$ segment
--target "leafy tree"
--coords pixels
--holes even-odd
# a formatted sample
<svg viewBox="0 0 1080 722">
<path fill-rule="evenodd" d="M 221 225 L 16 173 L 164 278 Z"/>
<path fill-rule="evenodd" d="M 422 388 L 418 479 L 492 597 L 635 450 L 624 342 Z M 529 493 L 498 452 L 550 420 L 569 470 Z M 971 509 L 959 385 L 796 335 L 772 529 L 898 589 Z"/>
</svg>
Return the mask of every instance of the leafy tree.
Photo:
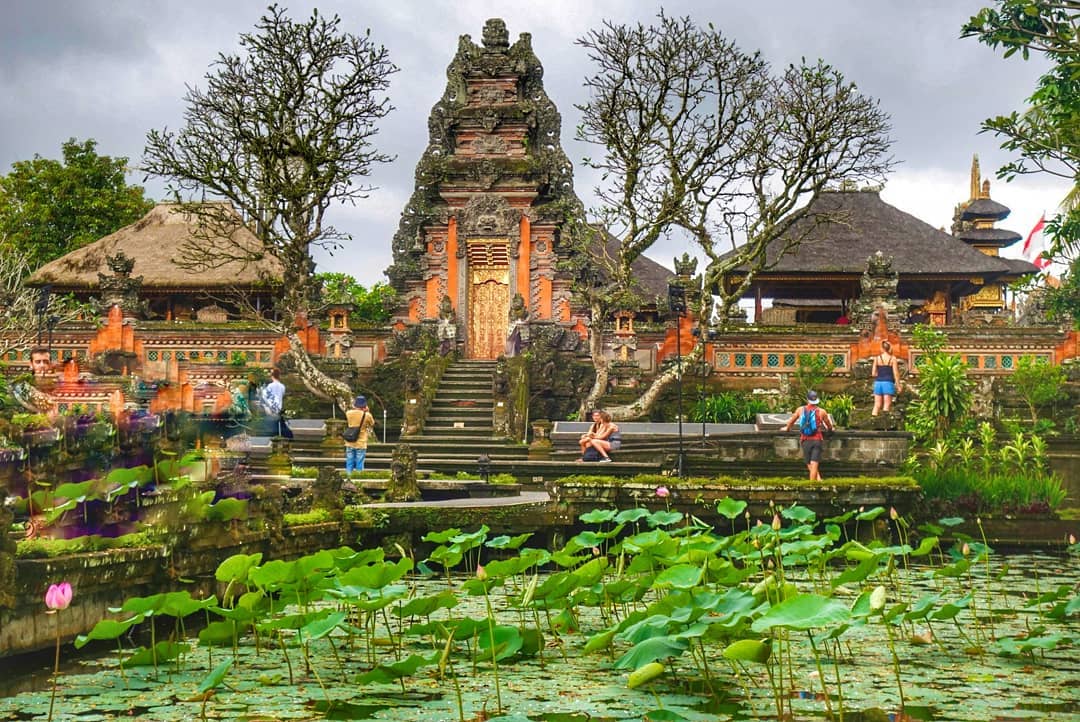
<svg viewBox="0 0 1080 722">
<path fill-rule="evenodd" d="M 241 54 L 220 54 L 206 77 L 206 89 L 190 88 L 186 96 L 185 124 L 179 131 L 157 130 L 148 133 L 144 165 L 149 172 L 167 179 L 174 194 L 202 192 L 230 201 L 240 215 L 212 204 L 186 204 L 218 236 L 244 223 L 264 244 L 261 250 L 238 245 L 223 250 L 195 240 L 185 250 L 191 267 L 213 268 L 232 260 L 252 260 L 264 252 L 275 255 L 285 266 L 277 319 L 265 321 L 290 339 L 291 352 L 307 385 L 346 406 L 350 389 L 319 371 L 311 361 L 294 326 L 294 318 L 313 318 L 321 312 L 320 284 L 314 272 L 312 245 L 333 249 L 351 238 L 327 224 L 324 214 L 332 205 L 366 198 L 373 187 L 360 182 L 378 164 L 392 160 L 373 146 L 378 124 L 392 109 L 385 95 L 394 67 L 385 48 L 374 43 L 368 33 L 357 35 L 341 30 L 339 17 L 322 17 L 316 9 L 305 22 L 293 22 L 278 6 L 271 6 L 252 32 L 240 36 Z"/>
<path fill-rule="evenodd" d="M 582 247 L 571 259 L 579 274 L 576 289 L 590 307 L 595 326 L 589 344 L 597 379 L 582 405 L 590 408 L 608 386 L 609 370 L 601 339 L 602 320 L 633 289 L 632 263 L 662 237 L 678 232 L 710 262 L 703 279 L 704 288 L 722 293 L 723 317 L 750 285 L 753 274 L 765 266 L 765 247 L 788 233 L 807 214 L 806 207 L 823 189 L 842 180 L 879 182 L 891 166 L 888 118 L 875 101 L 861 94 L 838 70 L 823 62 L 801 62 L 776 73 L 758 53 L 746 53 L 714 27 L 700 28 L 690 19 L 660 15 L 653 26 L 606 23 L 579 40 L 597 69 L 584 82 L 590 92 L 577 137 L 598 147 L 599 154 L 585 163 L 601 173 L 590 232 L 578 233 Z M 635 403 L 610 410 L 618 417 L 640 416 L 679 372 L 673 367 L 662 373 Z M 597 227 L 611 233 L 621 242 L 615 256 L 588 251 L 605 246 L 597 241 Z M 745 264 L 751 269 L 738 289 L 722 289 L 719 280 L 728 272 Z M 688 300 L 700 297 L 699 318 L 709 318 L 711 295 L 689 289 Z M 691 365 L 700 354 L 700 346 L 687 359 Z"/>
<path fill-rule="evenodd" d="M 10 172 L 0 178 L 0 239 L 21 253 L 30 271 L 136 221 L 153 207 L 153 201 L 145 197 L 143 188 L 125 183 L 128 158 L 97 155 L 95 140 L 78 141 L 73 138 L 62 144 L 63 161 L 34 156 L 32 160 L 15 162 Z"/>
<path fill-rule="evenodd" d="M 1050 240 L 1048 256 L 1066 263 L 1076 259 L 1080 246 L 1080 75 L 1080 4 L 1070 0 L 998 0 L 994 4 L 979 11 L 962 29 L 962 37 L 973 37 L 993 48 L 1003 50 L 1004 57 L 1018 56 L 1026 60 L 1034 53 L 1051 62 L 1049 70 L 1038 78 L 1027 109 L 985 120 L 982 129 L 995 133 L 1002 141 L 1002 148 L 1016 153 L 1016 158 L 998 170 L 999 177 L 1010 179 L 1022 174 L 1046 173 L 1073 181 L 1073 187 L 1062 201 L 1061 212 L 1046 223 L 1046 234 Z M 1059 315 L 1067 313 L 1080 323 L 1080 306 L 1075 302 L 1076 266 L 1070 263 L 1063 289 L 1048 289 L 1049 309 Z"/>
<path fill-rule="evenodd" d="M 1037 407 L 1055 402 L 1062 397 L 1066 376 L 1064 369 L 1051 363 L 1046 359 L 1029 356 L 1021 356 L 1017 361 L 1016 367 L 1008 379 L 1008 383 L 1024 400 L 1028 406 L 1033 425 L 1038 421 Z"/>
<path fill-rule="evenodd" d="M 361 322 L 382 323 L 389 321 L 392 315 L 392 305 L 396 300 L 396 293 L 392 287 L 384 283 L 377 283 L 369 289 L 358 283 L 352 275 L 341 273 L 321 273 L 317 275 L 322 285 L 323 297 L 329 300 L 342 300 L 353 304 L 351 318 Z"/>
</svg>

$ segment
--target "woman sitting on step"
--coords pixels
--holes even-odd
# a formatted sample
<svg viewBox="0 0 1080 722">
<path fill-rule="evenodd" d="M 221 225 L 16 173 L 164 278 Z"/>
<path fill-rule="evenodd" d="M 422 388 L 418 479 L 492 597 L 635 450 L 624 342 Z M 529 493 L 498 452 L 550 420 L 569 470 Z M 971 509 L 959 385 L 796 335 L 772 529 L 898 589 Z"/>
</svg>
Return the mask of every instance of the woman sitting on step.
<svg viewBox="0 0 1080 722">
<path fill-rule="evenodd" d="M 617 447 L 611 442 L 611 437 L 619 431 L 618 426 L 612 422 L 612 416 L 605 411 L 595 410 L 593 414 L 593 423 L 589 431 L 582 435 L 579 440 L 579 444 L 582 454 L 581 462 L 595 460 L 601 462 L 612 462 L 609 452 Z M 599 456 L 598 460 L 589 458 L 591 456 Z"/>
</svg>

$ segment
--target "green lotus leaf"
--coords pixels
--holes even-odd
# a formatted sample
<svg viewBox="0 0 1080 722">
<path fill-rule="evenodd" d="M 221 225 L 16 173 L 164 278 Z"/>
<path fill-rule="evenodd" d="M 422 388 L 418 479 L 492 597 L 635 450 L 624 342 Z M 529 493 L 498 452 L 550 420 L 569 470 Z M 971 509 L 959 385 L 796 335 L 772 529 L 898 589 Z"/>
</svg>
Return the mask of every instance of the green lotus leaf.
<svg viewBox="0 0 1080 722">
<path fill-rule="evenodd" d="M 667 709 L 657 709 L 648 711 L 642 719 L 648 722 L 688 722 L 690 718 L 684 716 L 673 710 Z"/>
<path fill-rule="evenodd" d="M 583 648 L 582 653 L 587 655 L 600 650 L 610 648 L 616 633 L 617 629 L 609 629 L 598 633 L 589 638 Z"/>
<path fill-rule="evenodd" d="M 657 588 L 666 588 L 689 589 L 696 587 L 701 583 L 703 574 L 701 567 L 679 564 L 661 571 L 652 585 Z"/>
<path fill-rule="evenodd" d="M 422 537 L 422 540 L 432 542 L 438 544 L 444 544 L 457 535 L 461 534 L 461 530 L 456 528 L 452 528 L 439 532 L 429 532 Z"/>
<path fill-rule="evenodd" d="M 767 662 L 771 655 L 771 639 L 767 638 L 762 640 L 747 639 L 739 640 L 728 645 L 722 652 L 724 658 L 735 661 L 753 662 L 763 664 Z"/>
<path fill-rule="evenodd" d="M 973 596 L 970 592 L 955 603 L 946 603 L 939 609 L 931 614 L 930 618 L 937 621 L 944 620 L 949 620 L 955 618 L 960 612 L 969 607 L 973 600 Z"/>
<path fill-rule="evenodd" d="M 152 649 L 141 647 L 122 661 L 121 667 L 126 668 L 145 666 L 154 666 L 156 657 L 157 664 L 175 659 L 190 650 L 190 645 L 165 641 L 157 643 Z"/>
<path fill-rule="evenodd" d="M 198 632 L 198 639 L 201 644 L 219 646 L 231 646 L 235 644 L 238 638 L 238 634 L 243 630 L 243 626 L 232 621 L 214 621 Z"/>
<path fill-rule="evenodd" d="M 751 625 L 752 631 L 760 633 L 778 626 L 792 629 L 805 630 L 825 627 L 850 621 L 851 613 L 846 606 L 834 598 L 811 594 L 801 594 L 790 598 L 772 607 Z"/>
<path fill-rule="evenodd" d="M 493 648 L 496 661 L 502 660 L 515 654 L 522 649 L 524 641 L 518 627 L 506 625 L 496 625 L 493 631 L 487 627 L 481 630 L 477 638 L 478 659 L 487 661 L 491 659 Z"/>
<path fill-rule="evenodd" d="M 496 549 L 517 549 L 534 534 L 532 532 L 528 532 L 511 537 L 505 534 L 485 542 L 485 546 Z"/>
<path fill-rule="evenodd" d="M 600 524 L 611 521 L 616 518 L 616 511 L 612 509 L 596 509 L 579 515 L 579 520 L 587 524 Z"/>
<path fill-rule="evenodd" d="M 230 658 L 216 666 L 207 676 L 198 687 L 198 693 L 203 694 L 214 689 L 222 684 L 234 660 Z"/>
<path fill-rule="evenodd" d="M 92 479 L 83 482 L 75 483 L 64 483 L 56 487 L 53 493 L 54 498 L 72 500 L 79 502 L 85 501 L 88 495 L 92 492 L 97 480 Z"/>
<path fill-rule="evenodd" d="M 119 608 L 109 608 L 112 613 L 127 613 L 142 614 L 146 616 L 150 616 L 156 613 L 165 602 L 165 594 L 156 594 L 144 597 L 131 597 L 125 600 L 124 604 Z"/>
<path fill-rule="evenodd" d="M 135 624 L 145 619 L 142 615 L 137 615 L 126 620 L 102 619 L 86 634 L 77 636 L 74 643 L 75 648 L 80 649 L 91 640 L 110 640 L 118 638 L 124 634 Z"/>
<path fill-rule="evenodd" d="M 401 618 L 410 617 L 425 617 L 429 616 L 438 609 L 450 609 L 458 605 L 457 595 L 448 590 L 444 590 L 437 594 L 411 599 L 405 604 L 393 610 L 394 614 Z"/>
<path fill-rule="evenodd" d="M 616 661 L 612 666 L 616 669 L 636 669 L 644 665 L 657 660 L 680 656 L 689 647 L 689 641 L 670 636 L 660 636 L 646 639 L 636 644 Z"/>
<path fill-rule="evenodd" d="M 878 571 L 882 558 L 877 556 L 872 556 L 862 560 L 856 567 L 847 569 L 845 571 L 831 579 L 830 585 L 834 588 L 847 584 L 851 584 L 861 582 L 867 579 Z"/>
<path fill-rule="evenodd" d="M 884 507 L 878 506 L 858 513 L 855 518 L 859 521 L 873 521 L 886 511 Z"/>
<path fill-rule="evenodd" d="M 437 662 L 440 655 L 437 651 L 435 654 L 427 657 L 420 655 L 412 655 L 405 659 L 387 664 L 380 664 L 368 672 L 359 676 L 355 680 L 356 684 L 383 683 L 393 682 L 402 678 L 414 675 L 419 669 Z"/>
<path fill-rule="evenodd" d="M 784 509 L 779 513 L 783 518 L 801 523 L 809 522 L 815 519 L 816 515 L 814 511 L 806 507 L 795 504 Z"/>
<path fill-rule="evenodd" d="M 242 582 L 246 580 L 250 569 L 261 564 L 263 554 L 259 552 L 252 554 L 236 554 L 229 557 L 219 564 L 214 577 L 219 581 L 226 582 L 233 581 Z"/>
<path fill-rule="evenodd" d="M 411 570 L 413 566 L 411 559 L 404 557 L 395 563 L 382 562 L 360 567 L 354 567 L 340 576 L 338 582 L 340 586 L 357 586 L 372 589 L 380 589 L 398 580 Z"/>
<path fill-rule="evenodd" d="M 649 516 L 649 510 L 639 507 L 635 507 L 618 512 L 614 517 L 616 523 L 624 524 L 625 523 L 634 523 Z"/>
<path fill-rule="evenodd" d="M 650 514 L 646 521 L 649 525 L 654 527 L 669 526 L 683 520 L 683 515 L 681 512 L 668 510 L 660 510 Z"/>
<path fill-rule="evenodd" d="M 737 501 L 728 497 L 716 503 L 716 511 L 729 520 L 733 520 L 744 513 L 747 507 L 747 503 L 741 500 Z"/>
<path fill-rule="evenodd" d="M 317 618 L 307 623 L 297 631 L 303 640 L 309 641 L 320 639 L 326 636 L 339 627 L 346 619 L 347 613 L 343 611 L 333 612 L 329 610 L 320 613 L 321 618 Z"/>
</svg>

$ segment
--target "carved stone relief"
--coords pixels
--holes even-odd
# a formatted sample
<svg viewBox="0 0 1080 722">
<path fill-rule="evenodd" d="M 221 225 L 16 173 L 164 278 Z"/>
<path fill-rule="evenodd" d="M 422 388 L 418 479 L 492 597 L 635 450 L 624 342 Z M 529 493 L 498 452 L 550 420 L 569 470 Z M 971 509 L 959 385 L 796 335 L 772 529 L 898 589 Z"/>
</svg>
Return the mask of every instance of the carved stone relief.
<svg viewBox="0 0 1080 722">
<path fill-rule="evenodd" d="M 503 197 L 491 195 L 479 195 L 473 197 L 460 212 L 459 221 L 462 232 L 467 236 L 516 236 L 517 225 L 520 221 L 520 212 L 509 205 Z"/>
</svg>

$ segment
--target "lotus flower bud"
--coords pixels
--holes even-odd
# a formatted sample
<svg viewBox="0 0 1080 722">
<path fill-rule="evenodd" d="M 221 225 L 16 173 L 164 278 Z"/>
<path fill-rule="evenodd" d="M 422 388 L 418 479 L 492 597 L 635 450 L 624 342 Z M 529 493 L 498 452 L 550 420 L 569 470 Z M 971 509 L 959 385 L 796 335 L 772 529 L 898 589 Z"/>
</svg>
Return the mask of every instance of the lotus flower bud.
<svg viewBox="0 0 1080 722">
<path fill-rule="evenodd" d="M 45 602 L 48 609 L 56 611 L 62 610 L 68 608 L 72 600 L 73 592 L 70 583 L 63 582 L 59 584 L 50 585 L 45 595 Z"/>
</svg>

